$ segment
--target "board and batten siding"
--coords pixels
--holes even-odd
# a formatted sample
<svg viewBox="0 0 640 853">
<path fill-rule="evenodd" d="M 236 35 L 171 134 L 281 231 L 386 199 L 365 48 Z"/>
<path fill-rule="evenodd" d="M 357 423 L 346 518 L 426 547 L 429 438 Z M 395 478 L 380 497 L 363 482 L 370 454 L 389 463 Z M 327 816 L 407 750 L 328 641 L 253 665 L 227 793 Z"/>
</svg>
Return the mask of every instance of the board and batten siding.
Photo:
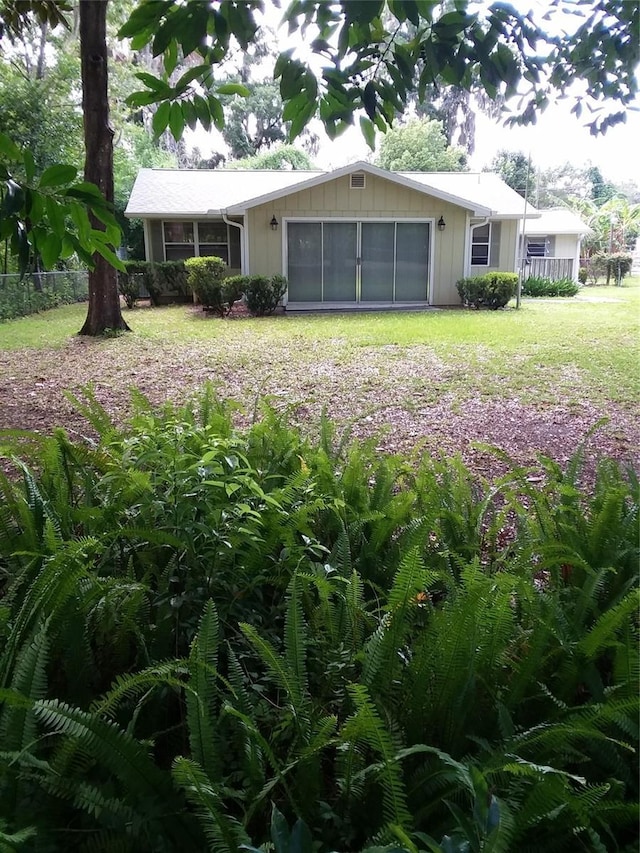
<svg viewBox="0 0 640 853">
<path fill-rule="evenodd" d="M 460 304 L 455 282 L 464 274 L 466 210 L 462 208 L 367 173 L 365 189 L 351 189 L 349 174 L 309 189 L 293 192 L 286 196 L 251 209 L 247 212 L 248 250 L 251 273 L 264 275 L 287 274 L 284 248 L 286 236 L 282 222 L 287 219 L 329 220 L 336 218 L 351 220 L 376 219 L 431 219 L 434 230 L 433 242 L 431 303 L 435 305 L 451 305 Z M 442 215 L 446 223 L 446 229 L 441 233 L 435 225 Z M 270 225 L 273 215 L 279 221 L 279 229 L 273 232 Z"/>
<path fill-rule="evenodd" d="M 513 272 L 517 270 L 517 259 L 519 240 L 519 220 L 491 220 L 492 230 L 489 266 L 481 266 L 471 265 L 469 275 L 474 276 L 493 271 Z"/>
</svg>

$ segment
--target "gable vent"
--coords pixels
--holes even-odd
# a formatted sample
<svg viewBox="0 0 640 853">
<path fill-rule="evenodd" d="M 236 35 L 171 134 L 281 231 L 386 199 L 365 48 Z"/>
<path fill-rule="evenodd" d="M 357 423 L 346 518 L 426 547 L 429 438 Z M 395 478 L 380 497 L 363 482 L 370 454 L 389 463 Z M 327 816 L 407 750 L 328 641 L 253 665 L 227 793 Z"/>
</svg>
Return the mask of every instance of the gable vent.
<svg viewBox="0 0 640 853">
<path fill-rule="evenodd" d="M 360 172 L 361 173 L 354 173 L 350 175 L 350 189 L 364 189 L 366 184 L 365 177 L 366 177 L 364 173 Z"/>
</svg>

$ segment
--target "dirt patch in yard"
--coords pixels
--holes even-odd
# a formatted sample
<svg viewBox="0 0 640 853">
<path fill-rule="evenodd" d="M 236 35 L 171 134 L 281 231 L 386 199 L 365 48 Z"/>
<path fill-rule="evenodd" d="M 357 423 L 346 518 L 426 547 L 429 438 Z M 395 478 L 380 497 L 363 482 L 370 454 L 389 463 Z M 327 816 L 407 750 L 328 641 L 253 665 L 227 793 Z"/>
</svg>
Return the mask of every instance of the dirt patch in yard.
<svg viewBox="0 0 640 853">
<path fill-rule="evenodd" d="M 248 414 L 238 418 L 249 420 L 259 397 L 267 396 L 295 422 L 313 430 L 324 407 L 340 428 L 349 428 L 355 439 L 374 438 L 381 452 L 459 454 L 474 471 L 492 478 L 504 469 L 494 455 L 476 444 L 489 444 L 504 450 L 520 464 L 532 464 L 540 452 L 562 463 L 572 455 L 585 435 L 604 417 L 609 420 L 588 439 L 587 458 L 590 463 L 603 455 L 640 467 L 640 428 L 634 409 L 566 400 L 526 402 L 505 392 L 474 397 L 467 388 L 458 393 L 455 380 L 462 379 L 464 367 L 440 360 L 428 346 L 353 347 L 343 340 L 311 342 L 290 337 L 267 350 L 250 340 L 180 344 L 161 343 L 127 335 L 113 340 L 72 339 L 63 349 L 4 352 L 0 364 L 0 428 L 27 429 L 47 433 L 60 424 L 76 437 L 89 434 L 87 423 L 64 396 L 63 388 L 77 393 L 86 383 L 93 383 L 96 395 L 117 421 L 125 421 L 130 403 L 129 389 L 135 386 L 157 405 L 167 400 L 182 401 L 211 381 L 221 397 L 240 401 Z"/>
</svg>

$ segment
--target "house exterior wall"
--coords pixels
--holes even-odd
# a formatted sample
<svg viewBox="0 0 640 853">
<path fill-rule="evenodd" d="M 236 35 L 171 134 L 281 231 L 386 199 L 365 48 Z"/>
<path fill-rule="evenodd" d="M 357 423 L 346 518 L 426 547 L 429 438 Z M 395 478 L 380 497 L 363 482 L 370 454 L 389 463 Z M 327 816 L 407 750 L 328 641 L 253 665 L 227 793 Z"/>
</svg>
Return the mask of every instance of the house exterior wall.
<svg viewBox="0 0 640 853">
<path fill-rule="evenodd" d="M 465 209 L 366 173 L 366 185 L 364 189 L 350 189 L 350 176 L 343 176 L 310 189 L 294 192 L 280 199 L 250 209 L 246 215 L 249 268 L 251 274 L 286 274 L 286 235 L 283 223 L 287 219 L 329 220 L 334 218 L 354 220 L 377 219 L 418 219 L 433 220 L 432 289 L 429 302 L 436 305 L 459 304 L 459 298 L 455 286 L 457 280 L 464 275 L 465 246 L 467 213 Z M 440 233 L 435 225 L 442 215 L 447 227 Z M 281 226 L 276 231 L 271 230 L 270 223 L 274 215 Z"/>
<path fill-rule="evenodd" d="M 492 237 L 492 248 L 489 266 L 479 266 L 471 265 L 469 275 L 474 276 L 494 271 L 510 272 L 517 271 L 517 252 L 519 241 L 519 228 L 520 220 L 492 220 L 492 232 L 500 231 L 495 244 Z"/>
<path fill-rule="evenodd" d="M 540 275 L 549 275 L 553 278 L 563 277 L 569 274 L 577 283 L 580 263 L 581 236 L 576 234 L 557 234 L 548 236 L 548 259 L 559 259 L 563 261 L 571 261 L 570 265 L 548 260 L 546 265 L 541 258 L 536 273 Z M 542 239 L 537 236 L 533 239 Z"/>
<path fill-rule="evenodd" d="M 576 256 L 577 248 L 579 244 L 579 237 L 576 235 L 556 235 L 555 240 L 555 245 L 554 256 L 560 258 L 573 258 Z"/>
</svg>

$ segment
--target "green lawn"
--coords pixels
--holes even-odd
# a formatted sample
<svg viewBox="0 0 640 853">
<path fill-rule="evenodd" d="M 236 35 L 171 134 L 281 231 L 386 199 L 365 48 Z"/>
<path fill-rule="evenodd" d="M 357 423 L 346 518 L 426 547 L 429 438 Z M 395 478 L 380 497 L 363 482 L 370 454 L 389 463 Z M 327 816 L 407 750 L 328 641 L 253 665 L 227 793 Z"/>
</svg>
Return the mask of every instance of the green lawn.
<svg viewBox="0 0 640 853">
<path fill-rule="evenodd" d="M 578 299 L 524 300 L 520 311 L 477 312 L 457 310 L 403 313 L 321 314 L 227 321 L 206 317 L 186 306 L 125 311 L 134 334 L 106 344 L 113 354 L 150 340 L 161 348 L 178 344 L 208 349 L 213 345 L 222 364 L 229 355 L 235 364 L 253 361 L 256 350 L 269 353 L 299 347 L 297 358 L 304 362 L 312 349 L 325 348 L 347 368 L 360 347 L 384 352 L 391 372 L 398 357 L 414 346 L 423 347 L 448 365 L 450 382 L 484 394 L 519 393 L 528 396 L 558 394 L 581 397 L 586 392 L 589 398 L 631 402 L 637 398 L 640 315 L 640 278 L 621 288 L 586 288 Z M 85 306 L 73 305 L 0 325 L 0 349 L 62 348 L 82 323 Z M 105 342 L 96 342 L 98 351 Z"/>
<path fill-rule="evenodd" d="M 84 320 L 84 305 L 67 306 L 36 316 L 0 324 L 0 390 L 0 426 L 29 426 L 36 411 L 38 428 L 47 428 L 68 418 L 61 391 L 93 381 L 100 397 L 115 411 L 123 409 L 130 387 L 137 386 L 153 400 L 180 399 L 211 380 L 222 396 L 237 398 L 251 411 L 257 397 L 269 394 L 279 405 L 293 407 L 299 418 L 312 417 L 325 406 L 340 424 L 354 420 L 368 423 L 363 434 L 386 428 L 390 449 L 403 449 L 433 435 L 434 446 L 456 449 L 477 438 L 512 449 L 527 438 L 529 448 L 554 450 L 555 444 L 571 445 L 603 415 L 612 418 L 610 433 L 627 448 L 636 444 L 635 407 L 639 397 L 640 279 L 629 280 L 623 288 L 587 288 L 575 299 L 524 300 L 520 311 L 479 312 L 456 310 L 346 314 L 287 315 L 270 318 L 219 320 L 187 306 L 125 311 L 133 333 L 105 339 L 79 339 L 75 334 Z"/>
</svg>

